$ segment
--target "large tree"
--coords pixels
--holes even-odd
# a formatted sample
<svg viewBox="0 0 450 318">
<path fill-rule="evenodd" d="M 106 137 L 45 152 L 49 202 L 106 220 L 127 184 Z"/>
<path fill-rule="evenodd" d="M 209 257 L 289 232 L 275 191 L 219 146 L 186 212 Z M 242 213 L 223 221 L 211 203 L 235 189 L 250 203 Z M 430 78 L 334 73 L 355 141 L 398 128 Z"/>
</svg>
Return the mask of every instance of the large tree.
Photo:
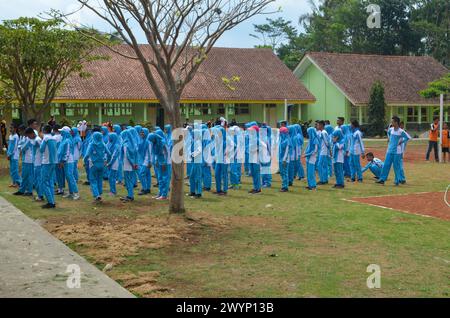
<svg viewBox="0 0 450 318">
<path fill-rule="evenodd" d="M 96 13 L 102 20 L 107 22 L 134 51 L 134 55 L 129 57 L 140 61 L 149 84 L 168 116 L 170 123 L 176 128 L 183 127 L 180 109 L 180 99 L 187 84 L 192 80 L 202 64 L 207 58 L 210 51 L 222 35 L 244 21 L 256 15 L 266 13 L 265 8 L 275 0 L 118 0 L 106 0 L 100 1 L 78 0 L 79 3 Z M 170 213 L 181 213 L 185 212 L 183 191 L 184 183 L 184 164 L 173 162 L 170 207 Z M 151 54 L 147 54 L 138 41 L 137 32 L 144 34 L 147 42 L 151 48 Z M 175 141 L 175 149 L 182 141 L 182 137 Z"/>
<path fill-rule="evenodd" d="M 90 75 L 83 71 L 83 63 L 100 57 L 91 54 L 97 43 L 83 36 L 78 32 L 65 29 L 62 20 L 54 19 L 45 21 L 34 18 L 21 18 L 14 20 L 4 21 L 0 26 L 0 80 L 5 84 L 12 84 L 17 102 L 22 110 L 22 118 L 25 120 L 31 117 L 41 120 L 43 115 L 49 108 L 51 103 L 66 79 L 72 74 L 77 73 L 82 77 Z"/>
</svg>

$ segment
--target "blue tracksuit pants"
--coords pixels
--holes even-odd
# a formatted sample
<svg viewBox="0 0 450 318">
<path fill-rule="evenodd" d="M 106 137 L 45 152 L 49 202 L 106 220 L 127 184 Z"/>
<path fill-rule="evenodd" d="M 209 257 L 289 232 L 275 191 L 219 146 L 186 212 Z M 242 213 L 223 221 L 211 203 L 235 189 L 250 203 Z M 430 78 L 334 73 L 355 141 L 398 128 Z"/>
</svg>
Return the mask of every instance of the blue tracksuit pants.
<svg viewBox="0 0 450 318">
<path fill-rule="evenodd" d="M 151 173 L 149 168 L 148 167 L 148 166 L 141 165 L 139 169 L 139 179 L 141 183 L 142 189 L 144 191 L 150 191 L 151 187 Z"/>
<path fill-rule="evenodd" d="M 60 168 L 57 164 L 56 169 L 56 182 L 59 190 L 63 190 L 65 187 L 65 177 L 64 168 Z"/>
<path fill-rule="evenodd" d="M 193 163 L 192 165 L 190 177 L 189 181 L 190 183 L 190 193 L 193 193 L 197 195 L 201 195 L 202 193 L 202 164 L 200 163 Z"/>
<path fill-rule="evenodd" d="M 158 165 L 158 170 L 159 182 L 158 180 L 159 186 L 159 196 L 167 198 L 169 193 L 169 186 L 170 180 L 169 173 L 172 173 L 169 169 L 169 165 Z"/>
<path fill-rule="evenodd" d="M 319 156 L 319 161 L 318 165 L 319 177 L 321 183 L 328 183 L 329 181 L 329 156 L 324 155 L 320 155 L 322 156 Z"/>
<path fill-rule="evenodd" d="M 36 190 L 38 198 L 43 198 L 43 188 L 42 181 L 43 183 L 42 176 L 42 166 L 35 166 L 34 169 L 34 189 Z"/>
<path fill-rule="evenodd" d="M 133 199 L 134 199 L 134 188 L 136 181 L 136 173 L 133 169 L 133 171 L 124 171 L 124 179 L 125 187 L 127 191 L 127 197 Z"/>
<path fill-rule="evenodd" d="M 301 161 L 302 160 L 298 160 L 297 163 L 298 167 L 297 171 L 297 175 L 299 179 L 304 179 L 305 177 L 305 173 L 303 165 Z"/>
<path fill-rule="evenodd" d="M 109 177 L 108 179 L 110 188 L 110 192 L 116 195 L 117 193 L 116 183 L 118 178 L 118 170 L 110 169 L 109 172 Z"/>
<path fill-rule="evenodd" d="M 56 164 L 44 164 L 41 166 L 42 172 L 42 182 L 43 192 L 45 197 L 50 204 L 55 204 L 54 189 L 54 177 L 56 168 Z"/>
<path fill-rule="evenodd" d="M 261 168 L 260 164 L 256 163 L 250 163 L 250 172 L 252 177 L 253 183 L 253 190 L 259 191 L 260 189 L 261 191 Z"/>
<path fill-rule="evenodd" d="M 336 185 L 340 186 L 344 186 L 345 185 L 344 176 L 344 164 L 342 163 L 334 163 L 334 173 L 336 177 Z"/>
<path fill-rule="evenodd" d="M 344 176 L 347 177 L 351 177 L 351 173 L 350 162 L 351 161 L 350 156 L 345 155 L 344 158 Z"/>
<path fill-rule="evenodd" d="M 401 162 L 400 155 L 396 154 L 387 153 L 385 161 L 382 172 L 380 177 L 380 181 L 384 181 L 384 182 L 388 179 L 391 168 L 393 165 L 395 176 L 395 184 L 397 185 L 400 183 L 401 179 L 400 180 L 401 174 Z"/>
<path fill-rule="evenodd" d="M 350 164 L 351 170 L 351 177 L 353 181 L 355 180 L 362 181 L 363 179 L 361 164 L 360 159 L 360 155 L 352 155 L 350 156 L 351 160 Z"/>
<path fill-rule="evenodd" d="M 224 192 L 228 192 L 228 170 L 229 166 L 228 164 L 220 163 L 216 163 L 215 171 L 216 187 L 216 191 L 217 193 Z"/>
<path fill-rule="evenodd" d="M 307 175 L 308 187 L 313 188 L 313 189 L 317 187 L 316 178 L 316 165 L 311 163 L 307 163 Z"/>
<path fill-rule="evenodd" d="M 269 188 L 273 185 L 272 184 L 271 164 L 272 163 L 262 164 L 261 165 L 261 171 L 262 185 L 265 187 Z"/>
<path fill-rule="evenodd" d="M 34 167 L 33 163 L 22 163 L 22 181 L 20 186 L 19 191 L 23 193 L 32 193 L 33 188 L 34 174 Z"/>
<path fill-rule="evenodd" d="M 104 166 L 99 164 L 95 165 L 95 163 L 89 170 L 90 175 L 89 178 L 91 191 L 94 197 L 96 198 L 102 195 L 103 193 L 103 182 Z"/>
<path fill-rule="evenodd" d="M 78 193 L 78 187 L 75 178 L 73 174 L 74 167 L 74 163 L 65 163 L 63 168 L 65 177 L 68 183 L 69 193 L 73 194 L 74 193 Z"/>
<path fill-rule="evenodd" d="M 78 161 L 73 163 L 73 175 L 76 183 L 78 183 L 79 179 L 78 163 Z"/>
<path fill-rule="evenodd" d="M 13 184 L 17 184 L 20 185 L 22 181 L 22 180 L 19 173 L 19 161 L 14 159 L 10 159 L 10 176 Z"/>
<path fill-rule="evenodd" d="M 207 190 L 211 190 L 212 184 L 212 180 L 211 167 L 208 165 L 203 163 L 202 170 L 203 188 Z"/>
<path fill-rule="evenodd" d="M 280 162 L 279 165 L 279 169 L 282 185 L 282 189 L 284 190 L 288 190 L 289 186 L 289 174 L 288 169 L 289 171 L 289 164 L 288 162 L 282 163 L 284 162 Z"/>
<path fill-rule="evenodd" d="M 240 169 L 242 169 L 242 165 L 239 163 L 233 163 L 231 164 L 230 175 L 230 181 L 231 185 L 235 186 L 240 185 Z"/>
</svg>

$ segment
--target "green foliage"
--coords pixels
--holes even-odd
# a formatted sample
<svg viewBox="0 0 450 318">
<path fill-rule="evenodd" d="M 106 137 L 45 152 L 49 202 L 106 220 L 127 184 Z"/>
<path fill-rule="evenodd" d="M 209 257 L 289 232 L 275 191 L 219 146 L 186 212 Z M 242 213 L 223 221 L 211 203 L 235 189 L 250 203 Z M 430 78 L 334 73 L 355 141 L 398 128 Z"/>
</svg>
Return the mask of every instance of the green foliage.
<svg viewBox="0 0 450 318">
<path fill-rule="evenodd" d="M 280 44 L 289 39 L 295 36 L 297 33 L 296 29 L 293 27 L 291 21 L 287 21 L 280 17 L 275 20 L 268 18 L 266 19 L 267 23 L 258 25 L 254 25 L 254 30 L 255 34 L 251 34 L 249 35 L 263 42 L 263 45 L 258 47 L 270 48 L 273 50 L 277 50 Z"/>
<path fill-rule="evenodd" d="M 377 80 L 372 87 L 368 107 L 368 118 L 369 122 L 366 133 L 370 136 L 383 136 L 384 134 L 385 125 L 386 101 L 385 103 L 384 88 L 383 83 Z"/>
<path fill-rule="evenodd" d="M 151 131 L 155 130 L 154 129 L 154 127 L 152 123 L 153 122 L 147 121 L 140 124 L 143 128 L 146 128 L 150 130 Z"/>
<path fill-rule="evenodd" d="M 61 20 L 56 19 L 45 21 L 34 18 L 20 18 L 15 20 L 7 20 L 0 24 L 0 81 L 4 82 L 8 81 L 14 84 L 14 93 L 23 109 L 24 120 L 29 115 L 40 118 L 67 79 L 71 74 L 78 73 L 82 77 L 90 76 L 83 69 L 83 63 L 101 58 L 91 54 L 93 49 L 97 46 L 96 42 L 87 38 L 78 32 L 66 29 Z"/>
<path fill-rule="evenodd" d="M 447 98 L 450 93 L 450 73 L 447 73 L 444 77 L 438 80 L 431 83 L 430 83 L 428 88 L 420 92 L 421 95 L 426 98 L 436 98 L 440 96 L 442 94 L 444 94 L 444 98 Z"/>
<path fill-rule="evenodd" d="M 299 18 L 303 32 L 299 32 L 291 26 L 291 22 L 283 20 L 269 20 L 269 23 L 255 26 L 256 31 L 265 44 L 269 44 L 272 38 L 277 39 L 279 45 L 273 47 L 280 58 L 289 68 L 294 69 L 307 51 L 326 51 L 330 52 L 393 55 L 431 55 L 445 65 L 450 65 L 450 35 L 448 31 L 450 26 L 450 2 L 445 0 L 322 0 L 317 3 L 311 0 L 312 12 L 304 15 Z M 366 9 L 369 4 L 378 4 L 381 9 L 381 29 L 368 29 L 367 22 L 368 14 Z"/>
</svg>

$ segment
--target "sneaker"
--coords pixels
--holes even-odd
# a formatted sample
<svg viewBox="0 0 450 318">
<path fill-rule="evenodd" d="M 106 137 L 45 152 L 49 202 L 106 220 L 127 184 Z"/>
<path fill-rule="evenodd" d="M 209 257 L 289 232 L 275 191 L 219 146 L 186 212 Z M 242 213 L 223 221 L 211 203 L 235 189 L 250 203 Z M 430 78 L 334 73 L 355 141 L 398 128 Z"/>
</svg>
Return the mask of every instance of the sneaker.
<svg viewBox="0 0 450 318">
<path fill-rule="evenodd" d="M 157 196 L 153 196 L 152 199 L 159 199 L 160 197 L 158 194 Z"/>
<path fill-rule="evenodd" d="M 190 197 L 194 197 L 197 195 L 194 193 L 190 193 L 186 195 Z"/>
<path fill-rule="evenodd" d="M 405 185 L 406 183 L 406 181 L 404 180 L 399 182 L 401 183 L 399 184 Z"/>
<path fill-rule="evenodd" d="M 255 190 L 253 189 L 248 192 L 250 194 L 254 194 Z"/>
<path fill-rule="evenodd" d="M 162 197 L 162 196 L 158 198 L 155 200 L 164 201 L 168 200 L 168 198 L 166 197 Z"/>
<path fill-rule="evenodd" d="M 48 203 L 44 205 L 43 204 L 42 209 L 52 209 L 56 208 L 56 205 L 54 204 Z"/>
<path fill-rule="evenodd" d="M 148 193 L 149 192 L 143 190 L 139 192 L 138 195 L 141 196 L 147 195 Z"/>
<path fill-rule="evenodd" d="M 25 193 L 18 191 L 14 193 L 13 194 L 13 195 L 18 196 L 24 196 L 25 194 Z"/>
<path fill-rule="evenodd" d="M 72 195 L 72 199 L 75 201 L 80 200 L 80 195 L 77 193 L 76 193 Z"/>
<path fill-rule="evenodd" d="M 251 194 L 255 195 L 263 193 L 262 192 L 262 190 L 254 190 L 252 194 L 251 192 Z"/>
<path fill-rule="evenodd" d="M 66 194 L 65 194 L 61 197 L 64 198 L 68 198 L 72 197 L 72 194 L 68 193 Z"/>
<path fill-rule="evenodd" d="M 96 197 L 94 202 L 97 203 L 101 203 L 102 201 L 102 197 L 98 196 L 97 199 Z"/>
<path fill-rule="evenodd" d="M 38 196 L 37 196 L 33 199 L 37 202 L 42 202 L 43 200 L 44 199 Z"/>
<path fill-rule="evenodd" d="M 280 192 L 283 193 L 289 192 L 289 190 L 287 189 L 281 189 Z"/>
<path fill-rule="evenodd" d="M 91 184 L 89 183 L 91 182 L 87 181 L 83 183 L 83 185 L 88 186 Z"/>
<path fill-rule="evenodd" d="M 220 196 L 227 196 L 227 192 L 221 192 L 217 194 Z"/>
<path fill-rule="evenodd" d="M 64 195 L 64 191 L 62 191 L 58 190 L 55 195 L 58 195 L 63 196 Z"/>
<path fill-rule="evenodd" d="M 384 181 L 380 180 L 375 182 L 377 184 L 383 185 L 386 183 Z"/>
<path fill-rule="evenodd" d="M 202 197 L 202 195 L 201 194 L 197 194 L 195 197 L 195 199 L 201 199 Z"/>
</svg>

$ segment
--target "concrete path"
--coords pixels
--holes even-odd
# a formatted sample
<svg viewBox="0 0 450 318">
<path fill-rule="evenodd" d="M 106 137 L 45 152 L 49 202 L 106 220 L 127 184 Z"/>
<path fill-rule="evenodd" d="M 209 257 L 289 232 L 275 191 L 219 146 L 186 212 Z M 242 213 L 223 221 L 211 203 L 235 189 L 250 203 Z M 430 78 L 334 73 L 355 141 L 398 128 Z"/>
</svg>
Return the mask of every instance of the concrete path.
<svg viewBox="0 0 450 318">
<path fill-rule="evenodd" d="M 92 298 L 96 297 L 105 298 L 130 298 L 134 296 L 122 287 L 50 234 L 3 198 L 0 196 L 0 297 L 41 298 Z M 67 271 L 69 266 L 73 266 L 71 271 Z M 81 286 L 76 288 L 79 281 Z M 82 272 L 78 275 L 78 269 Z"/>
</svg>

